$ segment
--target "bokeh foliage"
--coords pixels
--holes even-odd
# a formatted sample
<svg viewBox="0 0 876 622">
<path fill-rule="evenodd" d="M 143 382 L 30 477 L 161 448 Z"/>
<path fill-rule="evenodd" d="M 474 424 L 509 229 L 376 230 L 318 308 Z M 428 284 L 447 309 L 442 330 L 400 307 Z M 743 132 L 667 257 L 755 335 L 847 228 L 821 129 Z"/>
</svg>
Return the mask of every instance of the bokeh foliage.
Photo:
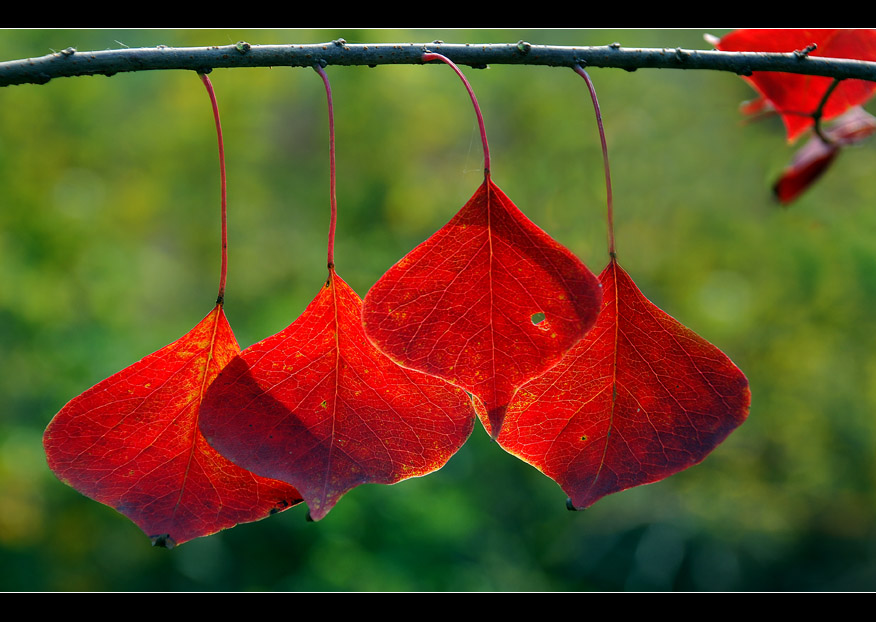
<svg viewBox="0 0 876 622">
<path fill-rule="evenodd" d="M 306 524 L 304 506 L 173 549 L 158 551 L 128 519 L 64 486 L 46 469 L 41 433 L 56 411 L 89 386 L 186 333 L 215 301 L 219 264 L 219 180 L 213 123 L 205 90 L 193 72 L 147 72 L 54 80 L 46 85 L 0 88 L 0 462 L 0 590 L 871 590 L 876 588 L 876 289 L 876 155 L 871 144 L 844 153 L 831 172 L 790 210 L 774 205 L 767 187 L 791 155 L 778 119 L 742 126 L 736 107 L 753 92 L 736 76 L 712 72 L 592 69 L 606 125 L 613 174 L 619 259 L 649 299 L 727 352 L 752 382 L 751 418 L 700 465 L 661 482 L 608 497 L 583 514 L 566 512 L 562 490 L 538 472 L 506 454 L 478 427 L 465 447 L 439 473 L 391 486 L 363 485 L 345 496 L 323 522 Z M 323 282 L 328 214 L 328 134 L 322 82 L 310 69 L 275 68 L 214 70 L 228 154 L 230 259 L 226 313 L 243 348 L 283 328 L 301 312 Z M 338 272 L 361 296 L 391 264 L 448 220 L 481 183 L 481 149 L 469 99 L 448 67 L 384 66 L 373 68 L 328 67 L 335 95 L 339 177 Z M 597 274 L 607 262 L 601 153 L 584 81 L 567 69 L 497 66 L 483 71 L 464 68 L 482 104 L 492 149 L 494 180 L 531 219 L 578 254 Z M 490 42 L 707 48 L 699 31 L 465 31 L 133 31 L 14 31 L 0 32 L 0 60 L 38 56 L 73 45 L 80 50 L 166 45 L 313 43 L 342 37 L 351 43 L 405 41 Z"/>
</svg>

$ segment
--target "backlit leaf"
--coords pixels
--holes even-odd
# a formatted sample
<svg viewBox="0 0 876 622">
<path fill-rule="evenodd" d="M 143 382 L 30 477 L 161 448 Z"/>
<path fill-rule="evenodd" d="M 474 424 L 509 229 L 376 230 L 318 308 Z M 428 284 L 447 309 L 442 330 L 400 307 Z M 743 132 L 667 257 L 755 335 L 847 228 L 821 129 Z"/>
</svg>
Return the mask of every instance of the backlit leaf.
<svg viewBox="0 0 876 622">
<path fill-rule="evenodd" d="M 434 471 L 444 465 L 469 436 L 475 420 L 471 402 L 463 391 L 437 378 L 399 367 L 366 340 L 361 323 L 361 298 L 331 269 L 328 281 L 301 316 L 284 330 L 246 349 L 225 368 L 209 390 L 201 410 L 201 428 L 211 444 L 236 463 L 261 475 L 289 482 L 302 492 L 313 520 L 322 519 L 346 491 L 364 483 L 388 484 Z"/>
<path fill-rule="evenodd" d="M 503 448 L 541 470 L 563 488 L 575 508 L 584 509 L 605 495 L 659 480 L 702 461 L 749 414 L 750 394 L 746 377 L 722 352 L 649 302 L 613 258 L 600 277 L 604 292 L 603 306 L 595 327 L 557 366 L 520 388 L 508 408 L 504 427 L 497 440 Z"/>
<path fill-rule="evenodd" d="M 853 107 L 835 121 L 833 125 L 822 132 L 829 142 L 825 142 L 819 135 L 813 135 L 795 155 L 790 165 L 785 169 L 773 188 L 774 194 L 779 202 L 786 205 L 792 202 L 819 178 L 829 168 L 842 147 L 863 141 L 876 131 L 876 118 L 859 107 Z"/>
<path fill-rule="evenodd" d="M 556 364 L 595 322 L 602 294 L 595 276 L 569 251 L 532 223 L 487 176 L 482 186 L 450 222 L 388 270 L 366 295 L 362 317 L 368 337 L 399 364 L 444 378 L 474 394 L 488 409 L 487 430 L 495 436 L 500 430 L 508 402 L 518 386 Z"/>
<path fill-rule="evenodd" d="M 807 53 L 811 56 L 841 58 L 876 61 L 876 30 L 868 29 L 741 29 L 727 34 L 716 43 L 717 49 L 724 51 L 790 53 L 804 50 L 813 43 L 817 49 Z M 781 116 L 786 127 L 788 141 L 792 142 L 805 131 L 813 127 L 812 113 L 816 111 L 823 97 L 834 80 L 828 77 L 772 72 L 755 72 L 749 77 L 744 77 L 772 106 Z M 876 83 L 863 80 L 843 80 L 830 96 L 823 111 L 823 119 L 831 119 L 840 115 L 851 107 L 862 104 L 870 98 L 876 90 Z"/>
<path fill-rule="evenodd" d="M 61 480 L 89 497 L 114 508 L 134 521 L 157 544 L 169 547 L 245 522 L 257 520 L 300 502 L 301 497 L 291 485 L 255 476 L 231 463 L 209 446 L 198 429 L 198 410 L 205 391 L 221 369 L 240 349 L 219 304 L 185 336 L 108 378 L 71 400 L 52 420 L 43 436 L 49 466 Z"/>
</svg>

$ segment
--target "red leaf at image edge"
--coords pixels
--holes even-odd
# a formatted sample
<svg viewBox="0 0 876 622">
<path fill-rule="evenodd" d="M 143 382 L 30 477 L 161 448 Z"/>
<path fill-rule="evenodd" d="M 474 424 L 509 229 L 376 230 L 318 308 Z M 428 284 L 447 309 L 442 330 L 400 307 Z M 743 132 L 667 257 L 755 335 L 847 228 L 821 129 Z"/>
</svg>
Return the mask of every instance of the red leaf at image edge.
<svg viewBox="0 0 876 622">
<path fill-rule="evenodd" d="M 614 259 L 599 276 L 604 292 L 603 307 L 595 327 L 551 370 L 520 388 L 508 408 L 505 425 L 497 440 L 505 450 L 538 468 L 562 487 L 575 509 L 584 509 L 606 495 L 660 479 L 698 463 L 748 417 L 750 394 L 747 379 L 725 354 L 649 302 Z"/>
<path fill-rule="evenodd" d="M 245 522 L 256 521 L 302 501 L 299 492 L 289 485 L 256 476 L 230 463 L 206 443 L 198 428 L 198 411 L 204 392 L 222 367 L 240 351 L 221 305 L 217 306 L 185 336 L 99 383 L 72 400 L 50 421 L 43 438 L 49 467 L 64 482 L 90 498 L 114 508 L 135 522 L 156 544 L 169 547 Z"/>
<path fill-rule="evenodd" d="M 834 161 L 841 148 L 858 143 L 866 139 L 876 131 L 876 119 L 860 107 L 854 107 L 835 120 L 831 127 L 823 129 L 823 134 L 831 143 L 827 143 L 818 135 L 813 135 L 795 155 L 791 163 L 783 172 L 773 187 L 774 196 L 782 205 L 787 205 L 795 200 L 822 176 Z"/>
<path fill-rule="evenodd" d="M 725 35 L 715 45 L 719 51 L 789 53 L 802 50 L 813 43 L 818 46 L 807 54 L 811 56 L 855 59 L 876 62 L 876 30 L 868 29 L 740 29 Z M 774 72 L 755 72 L 750 76 L 742 77 L 763 96 L 781 116 L 786 128 L 788 142 L 792 142 L 815 124 L 812 116 L 834 79 L 828 77 Z M 876 83 L 864 80 L 844 80 L 835 88 L 823 110 L 823 119 L 828 120 L 840 115 L 851 107 L 862 104 L 874 94 Z"/>
</svg>

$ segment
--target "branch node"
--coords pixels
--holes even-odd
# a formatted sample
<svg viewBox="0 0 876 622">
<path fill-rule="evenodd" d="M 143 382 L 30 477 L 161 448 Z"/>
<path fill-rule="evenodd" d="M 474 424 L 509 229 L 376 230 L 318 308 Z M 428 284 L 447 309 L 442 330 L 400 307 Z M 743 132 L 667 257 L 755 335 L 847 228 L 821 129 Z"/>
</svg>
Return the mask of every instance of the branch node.
<svg viewBox="0 0 876 622">
<path fill-rule="evenodd" d="M 618 42 L 614 42 L 610 44 L 609 43 L 608 47 L 614 50 L 618 50 L 621 48 L 621 44 Z"/>
<path fill-rule="evenodd" d="M 242 54 L 246 54 L 250 50 L 252 46 L 248 42 L 240 41 L 235 44 L 235 48 L 238 52 Z"/>
<path fill-rule="evenodd" d="M 68 47 L 60 52 L 61 55 L 69 57 L 76 53 L 76 48 L 72 47 Z"/>
<path fill-rule="evenodd" d="M 432 42 L 434 44 L 444 44 L 444 41 L 439 39 L 437 39 Z"/>
<path fill-rule="evenodd" d="M 744 67 L 740 67 L 737 73 L 742 76 L 751 76 L 753 73 L 749 66 L 742 66 Z"/>
<path fill-rule="evenodd" d="M 681 62 L 685 61 L 690 57 L 690 53 L 686 51 L 679 47 L 675 48 L 675 55 L 677 59 Z"/>
<path fill-rule="evenodd" d="M 212 67 L 204 67 L 196 70 L 198 74 L 206 75 L 211 73 L 213 69 Z"/>
<path fill-rule="evenodd" d="M 315 61 L 314 66 L 314 70 L 318 66 L 324 69 L 326 68 L 328 64 L 326 60 L 321 58 Z"/>
<path fill-rule="evenodd" d="M 342 38 L 338 38 L 332 42 L 335 46 L 342 47 L 346 45 L 347 44 L 346 40 Z"/>
<path fill-rule="evenodd" d="M 524 54 L 528 54 L 532 48 L 531 44 L 525 41 L 521 40 L 517 42 L 517 48 L 520 53 Z"/>
<path fill-rule="evenodd" d="M 817 49 L 817 44 L 813 43 L 800 50 L 795 50 L 794 55 L 799 59 L 805 59 L 809 54 Z"/>
</svg>

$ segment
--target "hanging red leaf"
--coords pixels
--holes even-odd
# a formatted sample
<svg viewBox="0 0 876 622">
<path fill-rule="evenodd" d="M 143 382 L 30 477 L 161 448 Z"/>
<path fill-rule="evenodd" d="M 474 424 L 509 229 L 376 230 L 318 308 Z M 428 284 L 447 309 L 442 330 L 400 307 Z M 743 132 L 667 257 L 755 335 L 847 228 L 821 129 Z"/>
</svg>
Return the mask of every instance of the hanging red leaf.
<svg viewBox="0 0 876 622">
<path fill-rule="evenodd" d="M 773 188 L 774 194 L 779 202 L 786 205 L 792 202 L 814 183 L 830 166 L 838 154 L 840 148 L 863 141 L 876 131 L 876 119 L 860 107 L 854 107 L 835 121 L 833 125 L 822 132 L 829 143 L 817 135 L 813 136 L 795 155 L 790 165 L 785 169 Z"/>
<path fill-rule="evenodd" d="M 259 474 L 291 483 L 302 493 L 313 521 L 323 518 L 345 492 L 363 483 L 391 483 L 436 471 L 462 446 L 472 430 L 474 419 L 471 403 L 463 391 L 437 378 L 399 367 L 366 340 L 361 321 L 361 298 L 331 269 L 328 281 L 301 316 L 286 329 L 246 349 L 225 368 L 209 390 L 201 410 L 201 428 L 211 445 L 236 463 Z"/>
<path fill-rule="evenodd" d="M 483 117 L 470 84 L 456 65 L 445 56 L 428 52 L 423 54 L 424 62 L 438 60 L 452 67 L 465 85 L 477 115 L 484 153 L 484 182 L 464 207 L 441 229 L 388 270 L 366 295 L 362 318 L 368 338 L 401 365 L 439 376 L 469 391 L 485 405 L 489 415 L 484 425 L 494 438 L 499 433 L 507 404 L 517 387 L 555 364 L 592 326 L 598 312 L 601 295 L 596 277 L 569 251 L 531 222 L 491 180 L 489 150 Z"/>
<path fill-rule="evenodd" d="M 827 144 L 819 136 L 813 136 L 795 155 L 791 163 L 784 171 L 773 187 L 773 191 L 776 198 L 780 203 L 786 205 L 792 202 L 824 174 L 839 153 L 839 145 L 835 143 Z"/>
<path fill-rule="evenodd" d="M 240 351 L 224 313 L 219 304 L 185 336 L 94 386 L 69 402 L 54 418 L 47 428 L 43 439 L 49 466 L 62 481 L 89 497 L 114 508 L 135 522 L 155 544 L 170 547 L 241 523 L 257 520 L 301 502 L 300 494 L 290 485 L 256 476 L 232 464 L 209 446 L 197 428 L 198 411 L 204 392 L 222 367 Z"/>
<path fill-rule="evenodd" d="M 508 402 L 518 386 L 556 364 L 595 322 L 601 295 L 596 277 L 569 251 L 532 223 L 487 176 L 482 186 L 450 222 L 397 263 L 374 285 L 365 298 L 363 317 L 367 336 L 399 364 L 434 374 L 466 389 L 480 399 L 488 410 L 487 430 L 495 436 L 500 430 Z"/>
<path fill-rule="evenodd" d="M 750 394 L 746 377 L 722 352 L 655 306 L 643 296 L 626 272 L 613 259 L 599 277 L 604 290 L 603 307 L 595 327 L 551 370 L 520 388 L 510 405 L 498 441 L 505 450 L 538 468 L 562 487 L 576 510 L 586 508 L 605 495 L 659 480 L 702 461 L 749 414 Z"/>
<path fill-rule="evenodd" d="M 223 366 L 240 351 L 223 310 L 227 270 L 227 199 L 224 149 L 218 106 L 212 85 L 206 74 L 199 74 L 211 100 L 218 141 L 221 190 L 221 264 L 217 305 L 194 329 L 178 340 L 103 381 L 69 402 L 51 421 L 43 437 L 49 466 L 60 479 L 96 501 L 112 506 L 132 520 L 158 545 L 168 547 L 245 522 L 250 522 L 285 509 L 301 501 L 298 491 L 286 484 L 261 478 L 233 465 L 209 447 L 198 429 L 198 410 L 206 390 Z"/>
<path fill-rule="evenodd" d="M 790 53 L 804 50 L 813 43 L 818 47 L 807 54 L 814 56 L 876 61 L 876 30 L 868 29 L 741 29 L 727 34 L 715 44 L 718 49 L 724 51 Z M 805 131 L 813 127 L 814 121 L 811 115 L 817 110 L 822 99 L 833 82 L 833 78 L 774 72 L 754 72 L 750 77 L 742 77 L 764 97 L 781 116 L 786 127 L 788 141 L 792 142 Z M 838 116 L 851 107 L 862 104 L 870 98 L 876 89 L 876 83 L 863 80 L 844 80 L 834 89 L 823 110 L 823 119 L 827 120 Z"/>
</svg>

